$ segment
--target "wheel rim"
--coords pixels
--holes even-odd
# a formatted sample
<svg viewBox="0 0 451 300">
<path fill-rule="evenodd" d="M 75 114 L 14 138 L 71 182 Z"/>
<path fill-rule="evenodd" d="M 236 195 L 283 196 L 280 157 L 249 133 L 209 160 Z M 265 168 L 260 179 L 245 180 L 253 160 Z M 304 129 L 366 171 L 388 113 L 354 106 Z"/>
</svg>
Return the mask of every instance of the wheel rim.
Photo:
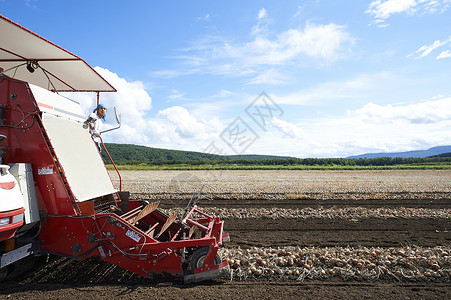
<svg viewBox="0 0 451 300">
<path fill-rule="evenodd" d="M 196 266 L 196 269 L 202 267 L 203 264 L 205 260 L 206 256 L 206 255 L 202 256 L 197 260 Z"/>
</svg>

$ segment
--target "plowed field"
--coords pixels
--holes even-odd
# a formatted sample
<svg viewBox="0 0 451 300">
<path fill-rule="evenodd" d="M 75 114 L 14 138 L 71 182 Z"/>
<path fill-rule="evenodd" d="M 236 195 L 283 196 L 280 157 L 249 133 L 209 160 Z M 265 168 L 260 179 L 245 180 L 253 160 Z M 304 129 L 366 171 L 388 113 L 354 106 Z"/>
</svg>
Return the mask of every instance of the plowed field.
<svg viewBox="0 0 451 300">
<path fill-rule="evenodd" d="M 236 298 L 243 299 L 303 298 L 372 298 L 451 299 L 451 170 L 427 170 L 409 171 L 390 171 L 122 171 L 122 189 L 131 191 L 132 199 L 161 200 L 161 208 L 169 210 L 175 207 L 185 207 L 192 194 L 203 187 L 198 206 L 225 219 L 225 230 L 230 233 L 231 241 L 221 251 L 222 256 L 228 259 L 232 267 L 232 276 L 201 284 L 186 286 L 180 283 L 148 280 L 104 263 L 97 259 L 78 261 L 52 257 L 45 263 L 14 280 L 0 283 L 0 296 L 21 299 L 52 298 L 91 298 L 104 299 L 114 297 L 137 299 L 149 298 L 160 299 Z M 118 180 L 112 172 L 113 181 L 118 185 Z"/>
</svg>

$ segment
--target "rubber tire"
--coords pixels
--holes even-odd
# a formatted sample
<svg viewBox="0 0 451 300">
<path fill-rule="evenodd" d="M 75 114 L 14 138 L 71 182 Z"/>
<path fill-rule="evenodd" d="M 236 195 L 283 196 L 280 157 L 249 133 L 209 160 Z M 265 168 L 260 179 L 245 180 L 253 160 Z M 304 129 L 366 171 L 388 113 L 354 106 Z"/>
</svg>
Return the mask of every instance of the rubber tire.
<svg viewBox="0 0 451 300">
<path fill-rule="evenodd" d="M 4 280 L 4 278 L 5 280 L 8 274 L 8 271 L 6 267 L 2 267 L 4 268 L 0 268 L 0 282 Z"/>
<path fill-rule="evenodd" d="M 210 247 L 203 247 L 198 249 L 193 253 L 190 262 L 191 271 L 197 269 L 201 267 L 210 249 Z M 221 259 L 217 253 L 213 261 L 213 265 L 217 265 L 217 264 L 221 263 Z"/>
</svg>

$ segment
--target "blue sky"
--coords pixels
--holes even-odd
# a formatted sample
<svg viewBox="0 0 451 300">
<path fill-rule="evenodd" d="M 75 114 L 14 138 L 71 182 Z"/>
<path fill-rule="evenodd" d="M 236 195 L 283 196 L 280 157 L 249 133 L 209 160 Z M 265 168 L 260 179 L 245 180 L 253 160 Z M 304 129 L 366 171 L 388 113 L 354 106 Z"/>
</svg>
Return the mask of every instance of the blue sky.
<svg viewBox="0 0 451 300">
<path fill-rule="evenodd" d="M 0 14 L 14 21 L 84 59 L 115 87 L 119 92 L 101 95 L 101 101 L 110 107 L 116 106 L 122 114 L 122 128 L 103 136 L 106 142 L 137 144 L 163 148 L 198 151 L 220 154 L 254 153 L 306 157 L 338 157 L 370 152 L 404 151 L 451 144 L 451 0 L 388 0 L 236 1 L 88 1 L 0 0 Z M 94 107 L 95 95 L 75 93 L 69 96 L 80 102 L 87 114 Z M 110 109 L 109 124 L 114 125 Z"/>
</svg>

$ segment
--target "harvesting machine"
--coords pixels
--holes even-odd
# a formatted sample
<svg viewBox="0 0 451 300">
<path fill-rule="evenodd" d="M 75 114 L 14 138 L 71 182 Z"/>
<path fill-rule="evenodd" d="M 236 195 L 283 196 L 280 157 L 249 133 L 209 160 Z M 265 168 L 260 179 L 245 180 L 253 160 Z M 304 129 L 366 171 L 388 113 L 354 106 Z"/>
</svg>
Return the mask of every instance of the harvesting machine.
<svg viewBox="0 0 451 300">
<path fill-rule="evenodd" d="M 158 209 L 158 202 L 151 203 L 129 199 L 129 193 L 123 190 L 119 172 L 119 188 L 115 187 L 96 146 L 86 128 L 86 118 L 79 103 L 62 96 L 58 92 L 95 92 L 99 103 L 99 92 L 116 92 L 114 88 L 82 59 L 8 19 L 0 15 L 0 264 L 0 280 L 20 271 L 33 258 L 49 254 L 80 260 L 95 256 L 107 262 L 145 277 L 163 276 L 183 279 L 185 283 L 196 282 L 226 275 L 229 269 L 227 261 L 221 261 L 217 253 L 218 249 L 229 237 L 223 230 L 223 222 L 217 217 L 204 214 L 191 200 L 182 217 L 178 219 L 176 214 L 169 216 Z"/>
</svg>

